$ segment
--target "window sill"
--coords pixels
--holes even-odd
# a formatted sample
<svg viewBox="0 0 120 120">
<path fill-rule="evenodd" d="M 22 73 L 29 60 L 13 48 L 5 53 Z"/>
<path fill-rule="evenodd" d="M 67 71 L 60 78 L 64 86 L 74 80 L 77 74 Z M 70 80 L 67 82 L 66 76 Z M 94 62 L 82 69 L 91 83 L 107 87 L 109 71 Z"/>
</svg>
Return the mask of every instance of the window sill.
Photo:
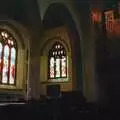
<svg viewBox="0 0 120 120">
<path fill-rule="evenodd" d="M 14 90 L 18 88 L 14 85 L 1 84 L 0 85 L 0 89 L 13 89 Z"/>
<path fill-rule="evenodd" d="M 68 81 L 44 81 L 40 83 L 43 84 L 59 84 L 66 83 L 70 83 L 72 81 L 68 80 L 70 81 L 66 80 Z"/>
</svg>

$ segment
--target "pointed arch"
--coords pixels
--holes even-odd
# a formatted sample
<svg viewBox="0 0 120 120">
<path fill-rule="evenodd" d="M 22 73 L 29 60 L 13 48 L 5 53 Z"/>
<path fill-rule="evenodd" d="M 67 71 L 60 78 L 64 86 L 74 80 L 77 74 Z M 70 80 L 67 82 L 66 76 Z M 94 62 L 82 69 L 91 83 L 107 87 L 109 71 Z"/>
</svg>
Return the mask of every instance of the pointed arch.
<svg viewBox="0 0 120 120">
<path fill-rule="evenodd" d="M 81 51 L 80 36 L 79 36 L 77 27 L 73 17 L 72 16 L 72 15 L 68 8 L 63 3 L 59 3 L 55 2 L 57 3 L 51 3 L 46 10 L 46 11 L 43 18 L 43 24 L 45 29 L 43 30 L 47 31 L 47 30 L 49 31 L 59 27 L 64 26 L 67 30 L 68 39 L 69 40 L 65 39 L 65 42 L 68 41 L 67 43 L 68 43 L 70 49 L 71 49 L 70 53 L 72 61 L 71 62 L 74 66 L 70 72 L 71 72 L 72 76 L 72 84 L 73 89 L 77 89 L 81 91 L 83 91 L 83 75 L 82 64 Z M 64 34 L 62 35 L 58 35 L 60 34 L 59 32 L 54 36 L 64 36 Z M 52 38 L 51 35 L 49 35 L 50 39 Z M 46 36 L 46 34 L 43 35 Z M 50 33 L 53 34 L 55 33 Z"/>
<path fill-rule="evenodd" d="M 67 39 L 68 39 L 66 34 L 66 38 L 61 38 L 61 36 L 52 37 L 49 39 L 45 40 L 45 41 L 42 46 L 41 49 L 41 64 L 44 64 L 45 65 L 44 68 L 45 66 L 44 70 L 41 66 L 41 71 L 40 76 L 45 80 L 43 81 L 50 82 L 64 82 L 71 81 L 70 77 L 71 78 L 72 77 L 71 74 L 69 74 L 71 70 L 70 64 L 71 60 L 71 50 L 70 46 L 69 41 L 64 40 Z M 53 78 L 50 74 L 52 70 L 53 68 L 54 73 Z M 63 73 L 62 71 L 64 68 L 65 72 Z M 44 76 L 42 72 L 46 73 Z M 60 29 L 62 28 L 56 28 L 59 29 L 61 31 Z M 42 62 L 42 58 L 44 59 Z M 42 63 L 45 62 L 47 63 Z M 53 64 L 54 61 L 54 66 Z"/>
</svg>

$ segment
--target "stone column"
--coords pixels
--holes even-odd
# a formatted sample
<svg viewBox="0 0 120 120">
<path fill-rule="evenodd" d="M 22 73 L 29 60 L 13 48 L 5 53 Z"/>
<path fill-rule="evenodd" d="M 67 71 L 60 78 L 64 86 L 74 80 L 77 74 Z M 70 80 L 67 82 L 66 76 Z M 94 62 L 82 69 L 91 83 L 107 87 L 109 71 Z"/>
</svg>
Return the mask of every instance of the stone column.
<svg viewBox="0 0 120 120">
<path fill-rule="evenodd" d="M 28 91 L 29 89 L 29 97 L 33 99 L 39 99 L 40 95 L 40 87 L 39 89 L 40 85 L 40 50 L 41 36 L 40 38 L 42 26 L 41 23 L 40 12 L 38 6 L 37 0 L 25 0 L 26 12 L 27 17 L 27 21 L 26 25 L 27 24 L 30 35 L 31 40 L 30 43 L 30 56 L 29 60 L 30 58 L 29 74 Z"/>
</svg>

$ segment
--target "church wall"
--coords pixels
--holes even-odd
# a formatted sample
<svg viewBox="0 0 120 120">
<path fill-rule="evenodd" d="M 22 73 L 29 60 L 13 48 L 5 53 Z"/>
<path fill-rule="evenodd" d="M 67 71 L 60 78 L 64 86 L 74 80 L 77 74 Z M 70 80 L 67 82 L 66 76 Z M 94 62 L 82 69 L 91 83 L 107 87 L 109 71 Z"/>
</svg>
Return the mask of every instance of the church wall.
<svg viewBox="0 0 120 120">
<path fill-rule="evenodd" d="M 21 1 L 14 0 L 8 1 L 10 0 L 2 0 L 0 6 L 0 21 L 2 18 L 3 22 L 5 20 L 9 21 L 11 20 L 16 22 L 17 23 L 18 23 L 25 28 L 26 31 L 23 30 L 25 29 L 20 29 L 19 34 L 22 35 L 22 36 L 25 41 L 25 43 L 29 44 L 29 46 L 26 50 L 26 55 L 22 62 L 26 63 L 24 65 L 24 66 L 26 70 L 24 72 L 23 78 L 25 82 L 21 85 L 18 87 L 24 86 L 25 94 L 26 95 L 27 93 L 29 97 L 32 98 L 39 98 L 39 70 L 40 68 L 38 67 L 40 63 L 39 61 L 39 44 L 41 29 L 42 28 L 41 23 L 40 14 L 37 8 L 37 4 L 34 0 L 28 1 L 30 0 L 19 0 Z M 20 27 L 13 23 L 17 31 L 19 29 L 19 28 Z M 21 72 L 19 70 L 19 74 L 23 75 L 21 73 Z M 13 91 L 16 93 L 17 93 L 17 91 Z M 29 93 L 26 92 L 28 91 Z M 36 49 L 37 47 L 38 49 Z"/>
<path fill-rule="evenodd" d="M 38 4 L 40 4 L 39 9 L 40 7 L 40 13 L 38 10 L 38 6 L 32 1 L 25 0 L 20 4 L 24 4 L 24 7 L 18 7 L 20 8 L 16 11 L 20 11 L 21 10 L 25 12 L 21 13 L 17 12 L 15 13 L 12 11 L 10 15 L 9 14 L 10 18 L 14 19 L 19 22 L 23 24 L 27 29 L 30 37 L 30 54 L 29 58 L 30 62 L 29 73 L 29 87 L 28 87 L 30 96 L 34 98 L 39 98 L 40 90 L 40 82 L 39 84 L 40 76 L 39 77 L 40 69 L 40 55 L 40 51 L 39 47 L 41 43 L 42 26 L 41 19 L 43 17 L 47 8 L 51 3 L 50 1 L 42 1 Z M 83 91 L 88 100 L 91 101 L 95 100 L 94 87 L 94 65 L 93 67 L 94 59 L 94 47 L 94 43 L 92 42 L 93 43 L 89 42 L 93 40 L 90 32 L 92 30 L 87 28 L 91 28 L 87 17 L 85 17 L 86 15 L 89 16 L 89 12 L 85 13 L 84 14 L 85 9 L 82 9 L 86 6 L 85 4 L 83 5 L 84 7 L 81 7 L 81 9 L 76 8 L 75 3 L 74 1 L 72 5 L 71 2 L 65 1 L 63 3 L 65 4 L 72 15 L 74 20 L 76 24 L 77 30 L 79 34 L 80 38 L 80 43 L 81 49 L 78 53 L 78 55 L 81 50 L 82 54 L 82 65 L 83 63 L 82 72 L 83 70 L 82 77 L 83 85 L 77 86 L 83 86 Z M 79 76 L 79 71 L 76 72 L 78 72 L 77 79 L 81 79 Z M 77 64 L 80 65 L 79 60 L 78 60 Z M 55 2 L 60 2 L 62 1 L 52 1 Z M 18 16 L 14 14 L 18 14 L 20 15 Z M 79 2 L 76 4 L 80 4 Z M 35 6 L 37 7 L 33 7 L 33 5 Z M 12 16 L 17 16 L 15 17 Z M 85 21 L 86 18 L 86 23 Z M 40 17 L 41 14 L 41 18 Z M 89 54 L 88 52 L 89 50 Z"/>
<path fill-rule="evenodd" d="M 83 92 L 88 101 L 92 101 L 90 102 L 96 101 L 95 88 L 95 77 L 94 79 L 95 72 L 94 59 L 95 61 L 94 51 L 95 47 L 94 44 L 94 39 L 92 31 L 91 21 L 90 16 L 90 7 L 88 2 L 86 1 L 82 2 L 81 0 L 81 2 L 77 1 L 76 3 L 77 3 L 76 7 L 76 11 L 79 11 L 77 12 L 76 12 L 79 17 L 79 18 L 77 17 L 78 21 L 79 20 L 79 24 L 76 24 L 79 26 L 80 38 L 82 53 L 83 69 Z M 85 9 L 88 8 L 87 10 Z"/>
<path fill-rule="evenodd" d="M 72 91 L 73 89 L 74 84 L 73 86 L 72 71 L 72 65 L 71 54 L 71 50 L 70 46 L 69 39 L 67 32 L 66 26 L 60 26 L 62 27 L 53 28 L 55 29 L 50 29 L 44 32 L 42 39 L 43 43 L 42 41 L 41 49 L 42 53 L 40 57 L 40 64 L 41 62 L 40 67 L 40 94 L 42 95 L 46 95 L 47 93 L 47 85 L 52 85 L 59 84 L 60 86 L 60 91 L 63 92 L 68 91 Z M 58 37 L 59 38 L 60 37 L 62 44 L 63 44 L 67 47 L 65 47 L 67 52 L 68 62 L 68 68 L 67 72 L 68 78 L 67 76 L 67 81 L 59 82 L 50 82 L 50 80 L 48 80 L 48 53 L 50 48 L 51 50 L 51 44 L 53 44 L 57 39 L 57 38 L 55 39 L 51 39 L 55 37 Z"/>
<path fill-rule="evenodd" d="M 85 9 L 87 8 L 85 7 L 89 8 L 89 3 L 80 1 L 74 2 L 76 1 L 72 1 L 72 3 L 66 0 L 62 1 L 56 0 L 52 1 L 52 2 L 48 0 L 49 1 L 38 1 L 38 2 L 40 6 L 39 6 L 41 13 L 41 17 L 42 19 L 48 6 L 52 3 L 62 3 L 66 6 L 73 18 L 73 19 L 75 22 L 77 30 L 78 33 L 80 38 L 79 41 L 80 47 L 81 47 L 79 51 L 78 50 L 78 54 L 79 56 L 81 51 L 82 61 L 82 72 L 83 70 L 82 76 L 80 79 L 79 72 L 77 69 L 77 78 L 79 81 L 82 77 L 82 80 L 83 82 L 78 85 L 81 90 L 81 86 L 82 88 L 82 90 L 88 101 L 94 101 L 96 100 L 95 85 L 95 68 L 94 64 L 95 58 L 94 48 L 95 50 L 94 41 L 94 36 L 92 32 L 92 27 L 90 23 L 90 11 Z M 80 66 L 79 60 L 77 60 L 77 65 Z M 83 85 L 80 85 L 81 84 Z"/>
<path fill-rule="evenodd" d="M 98 28 L 93 30 L 96 30 L 94 31 L 96 40 L 95 42 L 96 46 L 95 52 L 96 56 L 96 74 L 95 74 L 97 93 L 98 93 L 97 96 L 98 102 L 103 106 L 107 106 L 112 107 L 117 105 L 118 107 L 119 105 L 119 99 L 120 101 L 119 92 L 119 83 L 120 85 L 119 78 L 119 63 L 118 61 L 120 60 L 119 53 L 120 50 L 118 46 L 119 46 L 119 37 L 117 38 L 113 37 L 111 38 L 107 36 L 106 35 L 106 31 L 104 27 L 103 26 L 98 29 Z M 107 1 L 102 1 L 102 5 L 100 4 L 97 6 L 92 6 L 93 8 L 97 8 L 99 11 L 103 13 L 105 11 L 109 9 L 114 9 L 115 7 L 117 11 L 117 0 L 112 1 L 110 2 L 109 0 Z M 102 26 L 104 23 L 105 26 L 104 20 L 102 20 Z M 99 27 L 101 24 L 101 23 L 99 23 Z"/>
<path fill-rule="evenodd" d="M 101 48 L 96 48 L 96 42 L 98 39 L 102 40 L 106 39 L 101 34 L 101 36 L 95 31 L 94 27 L 91 22 L 90 13 L 91 8 L 99 8 L 102 12 L 105 8 L 103 2 L 94 3 L 98 5 L 94 5 L 93 6 L 94 2 L 87 2 L 87 0 L 83 2 L 79 0 L 74 1 L 62 0 L 28 0 L 2 0 L 2 4 L 0 4 L 0 19 L 10 19 L 15 21 L 21 24 L 25 28 L 27 32 L 26 33 L 21 28 L 21 31 L 26 35 L 22 35 L 26 41 L 29 39 L 29 44 L 30 42 L 29 48 L 26 49 L 27 65 L 28 69 L 26 70 L 28 75 L 23 78 L 28 82 L 23 83 L 28 92 L 28 96 L 31 98 L 36 98 L 36 99 L 40 97 L 40 93 L 46 93 L 45 89 L 46 85 L 40 83 L 41 78 L 40 73 L 40 69 L 43 69 L 40 65 L 40 56 L 41 52 L 40 47 L 42 44 L 42 35 L 44 30 L 42 21 L 47 9 L 50 4 L 55 3 L 60 3 L 64 4 L 70 13 L 76 25 L 77 30 L 79 37 L 78 43 L 79 43 L 81 48 L 77 51 L 77 55 L 81 54 L 82 62 L 82 74 L 80 77 L 79 72 L 79 68 L 74 68 L 76 69 L 75 73 L 76 73 L 77 85 L 74 82 L 73 84 L 69 83 L 66 84 L 62 83 L 61 89 L 64 91 L 71 90 L 76 87 L 77 89 L 79 88 L 84 94 L 88 101 L 99 101 L 105 103 L 110 98 L 115 99 L 111 97 L 115 93 L 113 91 L 119 91 L 119 86 L 117 79 L 119 78 L 117 73 L 117 77 L 115 83 L 112 78 L 108 80 L 108 76 L 104 76 L 103 77 L 101 73 L 99 77 L 97 71 L 96 73 L 96 69 L 98 69 L 98 64 L 96 64 L 96 59 L 100 58 L 102 53 L 98 53 Z M 112 41 L 107 43 L 107 47 L 108 51 L 112 52 L 113 55 L 117 54 L 113 59 L 115 59 L 115 57 L 119 56 L 119 52 L 117 53 L 117 49 L 118 48 L 111 48 L 112 45 L 116 46 L 118 43 L 117 41 L 116 43 Z M 80 59 L 77 59 L 77 65 L 80 66 Z M 109 95 L 108 94 L 109 94 L 110 89 L 112 92 L 112 95 Z M 82 83 L 78 81 L 82 78 Z M 118 93 L 116 93 L 115 97 L 117 98 Z M 105 66 L 102 62 L 100 65 Z M 116 60 L 112 60 L 114 64 Z M 104 45 L 104 41 L 101 45 L 101 46 Z M 116 84 L 117 86 L 115 90 L 115 88 Z M 26 86 L 25 84 L 27 84 L 27 88 Z M 108 98 L 106 98 L 107 94 Z M 30 37 L 25 37 L 28 36 Z M 27 42 L 25 43 L 28 44 Z M 96 50 L 99 49 L 98 51 Z M 110 83 L 109 85 L 107 84 Z M 113 88 L 114 85 L 114 90 Z"/>
<path fill-rule="evenodd" d="M 26 18 L 27 20 L 26 25 L 29 32 L 30 38 L 31 39 L 30 44 L 30 54 L 29 61 L 30 59 L 29 68 L 29 78 L 28 89 L 28 93 L 29 99 L 39 99 L 40 95 L 40 75 L 39 77 L 40 69 L 40 47 L 41 41 L 42 27 L 40 15 L 40 13 L 38 9 L 37 1 L 31 0 L 32 1 L 26 0 L 25 3 L 27 9 L 26 10 L 26 14 L 27 18 Z"/>
</svg>

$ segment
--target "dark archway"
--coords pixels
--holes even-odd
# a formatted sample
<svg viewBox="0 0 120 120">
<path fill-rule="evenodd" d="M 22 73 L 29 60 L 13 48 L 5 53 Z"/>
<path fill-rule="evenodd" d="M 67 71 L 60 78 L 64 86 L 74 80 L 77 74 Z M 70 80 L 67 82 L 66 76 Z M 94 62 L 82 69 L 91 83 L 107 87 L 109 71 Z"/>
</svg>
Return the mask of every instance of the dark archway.
<svg viewBox="0 0 120 120">
<path fill-rule="evenodd" d="M 44 29 L 49 29 L 64 25 L 67 26 L 69 38 L 70 38 L 70 42 L 72 53 L 72 59 L 73 67 L 74 69 L 72 70 L 73 74 L 73 80 L 74 78 L 76 82 L 75 87 L 76 88 L 80 90 L 81 92 L 82 90 L 82 64 L 81 55 L 80 40 L 80 36 L 79 36 L 76 28 L 76 24 L 73 19 L 69 11 L 64 4 L 58 3 L 53 3 L 55 4 L 51 4 L 48 8 L 43 18 L 43 21 Z"/>
</svg>

